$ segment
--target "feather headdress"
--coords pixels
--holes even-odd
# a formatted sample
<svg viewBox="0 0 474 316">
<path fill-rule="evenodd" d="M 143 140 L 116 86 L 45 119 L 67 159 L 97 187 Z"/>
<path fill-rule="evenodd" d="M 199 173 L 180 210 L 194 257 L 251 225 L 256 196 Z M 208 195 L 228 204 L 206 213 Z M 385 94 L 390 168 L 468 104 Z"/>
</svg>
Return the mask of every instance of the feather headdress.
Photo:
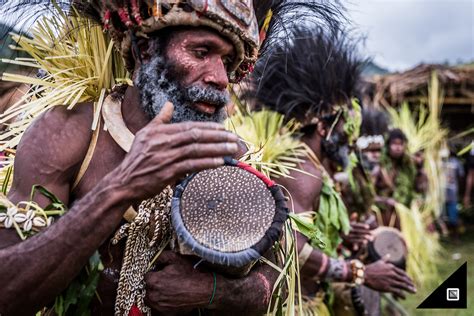
<svg viewBox="0 0 474 316">
<path fill-rule="evenodd" d="M 350 106 L 352 97 L 356 96 L 356 84 L 360 74 L 362 61 L 356 56 L 355 43 L 348 38 L 346 33 L 339 29 L 332 29 L 332 33 L 320 27 L 313 28 L 297 28 L 291 31 L 291 35 L 288 40 L 274 47 L 267 55 L 260 59 L 253 74 L 253 90 L 251 94 L 257 99 L 257 103 L 285 115 L 287 119 L 296 119 L 306 125 L 312 119 L 330 111 L 335 105 L 343 105 Z"/>
<path fill-rule="evenodd" d="M 373 109 L 367 109 L 369 108 L 363 110 L 362 114 L 362 118 L 361 135 L 384 135 L 388 131 L 389 123 L 389 119 L 386 113 L 382 111 Z"/>
</svg>

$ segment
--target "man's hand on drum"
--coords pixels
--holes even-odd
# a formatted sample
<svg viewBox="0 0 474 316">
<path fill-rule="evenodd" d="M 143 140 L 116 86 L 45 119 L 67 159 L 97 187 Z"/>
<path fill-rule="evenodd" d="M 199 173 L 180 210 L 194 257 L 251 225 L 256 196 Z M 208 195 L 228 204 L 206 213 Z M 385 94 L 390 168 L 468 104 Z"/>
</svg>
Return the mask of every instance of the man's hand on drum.
<svg viewBox="0 0 474 316">
<path fill-rule="evenodd" d="M 388 257 L 384 258 L 366 266 L 365 273 L 365 285 L 375 290 L 382 292 L 388 292 L 393 294 L 397 298 L 405 299 L 405 292 L 412 293 L 416 293 L 416 288 L 413 282 L 403 270 L 395 266 L 391 263 L 387 262 Z"/>
<path fill-rule="evenodd" d="M 113 172 L 113 176 L 121 183 L 127 184 L 126 189 L 130 199 L 137 201 L 151 197 L 162 191 L 167 185 L 172 184 L 187 173 L 196 172 L 206 169 L 218 167 L 224 164 L 223 156 L 231 156 L 237 152 L 238 148 L 237 142 L 238 138 L 235 134 L 225 131 L 223 125 L 209 122 L 188 122 L 173 124 L 168 124 L 172 118 L 173 106 L 169 101 L 160 113 L 145 127 L 137 133 L 130 150 L 123 161 Z"/>
<path fill-rule="evenodd" d="M 213 295 L 214 283 L 214 279 L 212 273 L 203 269 L 193 267 L 196 262 L 195 257 L 191 258 L 187 258 L 171 251 L 165 251 L 157 258 L 157 271 L 148 273 L 145 278 L 146 284 L 146 303 L 155 310 L 163 312 L 169 312 L 173 311 L 188 312 L 196 308 L 203 308 L 207 307 Z M 219 293 L 223 290 L 223 284 L 219 281 Z"/>
<path fill-rule="evenodd" d="M 357 251 L 360 249 L 365 247 L 369 241 L 373 240 L 373 236 L 371 235 L 370 228 L 369 224 L 359 222 L 357 221 L 358 217 L 357 213 L 351 213 L 350 219 L 351 229 L 347 235 L 343 235 L 342 237 L 346 246 L 350 248 L 353 251 Z"/>
</svg>

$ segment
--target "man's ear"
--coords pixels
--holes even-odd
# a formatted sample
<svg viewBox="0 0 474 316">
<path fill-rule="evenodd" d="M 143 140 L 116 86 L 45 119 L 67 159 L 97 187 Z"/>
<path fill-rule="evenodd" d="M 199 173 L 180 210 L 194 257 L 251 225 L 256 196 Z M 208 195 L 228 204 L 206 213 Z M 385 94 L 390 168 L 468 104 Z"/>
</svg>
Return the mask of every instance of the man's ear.
<svg viewBox="0 0 474 316">
<path fill-rule="evenodd" d="M 323 138 L 325 138 L 327 134 L 327 130 L 326 125 L 324 122 L 320 121 L 318 123 L 317 121 L 316 129 L 317 133 Z"/>
<path fill-rule="evenodd" d="M 132 54 L 135 61 L 135 64 L 138 65 L 146 62 L 151 58 L 150 49 L 150 41 L 147 39 L 135 37 L 133 38 L 132 39 Z"/>
</svg>

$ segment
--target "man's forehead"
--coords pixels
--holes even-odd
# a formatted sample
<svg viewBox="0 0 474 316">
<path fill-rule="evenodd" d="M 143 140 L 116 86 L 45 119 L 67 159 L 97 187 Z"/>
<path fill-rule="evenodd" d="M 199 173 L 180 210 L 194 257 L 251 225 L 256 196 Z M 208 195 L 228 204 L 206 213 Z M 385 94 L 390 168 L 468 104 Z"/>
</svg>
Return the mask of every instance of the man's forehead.
<svg viewBox="0 0 474 316">
<path fill-rule="evenodd" d="M 169 30 L 172 32 L 169 36 L 170 36 L 170 41 L 175 42 L 197 43 L 201 42 L 205 42 L 217 44 L 221 46 L 227 46 L 234 51 L 234 46 L 230 40 L 226 37 L 214 30 L 210 28 L 204 27 L 179 27 L 181 28 Z"/>
</svg>

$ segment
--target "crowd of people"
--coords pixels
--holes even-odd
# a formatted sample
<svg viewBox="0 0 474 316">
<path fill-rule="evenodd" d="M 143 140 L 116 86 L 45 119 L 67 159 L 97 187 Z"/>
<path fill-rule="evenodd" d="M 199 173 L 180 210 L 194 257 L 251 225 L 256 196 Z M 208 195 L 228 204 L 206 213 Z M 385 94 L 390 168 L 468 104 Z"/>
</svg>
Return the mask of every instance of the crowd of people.
<svg viewBox="0 0 474 316">
<path fill-rule="evenodd" d="M 277 255 L 276 248 L 291 241 L 282 235 L 282 223 L 272 223 L 271 232 L 279 241 L 259 250 L 265 256 L 240 276 L 231 275 L 212 265 L 200 265 L 206 260 L 183 254 L 169 245 L 159 250 L 154 246 L 157 230 L 173 221 L 179 183 L 190 174 L 221 167 L 251 154 L 260 144 L 251 144 L 223 127 L 224 119 L 232 121 L 228 105 L 234 102 L 246 106 L 246 116 L 267 110 L 282 115 L 282 124 L 294 121 L 296 128 L 291 138 L 304 149 L 303 154 L 295 155 L 296 166 L 288 173 L 268 179 L 257 171 L 250 171 L 270 187 L 282 186 L 289 211 L 309 221 L 308 231 L 293 225 L 297 255 L 301 301 L 280 308 L 291 308 L 317 315 L 398 315 L 397 305 L 382 306 L 382 297 L 388 294 L 398 300 L 417 292 L 417 287 L 406 271 L 409 248 L 404 241 L 397 204 L 409 208 L 416 200 L 422 200 L 428 189 L 423 150 L 411 154 L 408 150 L 409 139 L 401 129 L 392 128 L 386 112 L 358 102 L 363 59 L 357 54 L 356 43 L 345 29 L 338 8 L 317 2 L 251 1 L 164 1 L 73 1 L 71 13 L 98 23 L 113 40 L 133 83 L 117 85 L 100 97 L 105 112 L 97 111 L 98 99 L 75 106 L 55 106 L 34 118 L 18 144 L 7 150 L 15 155 L 13 180 L 0 209 L 0 281 L 3 290 L 0 299 L 0 315 L 28 315 L 40 311 L 45 315 L 146 315 L 233 315 L 264 314 L 272 304 L 280 273 L 288 263 Z M 464 205 L 468 207 L 474 180 L 474 168 L 471 160 L 466 171 L 453 153 L 443 155 L 446 178 L 446 218 L 456 234 L 458 225 L 459 182 L 466 178 Z M 97 252 L 100 257 L 95 283 L 77 277 Z M 92 293 L 85 302 L 62 295 L 74 284 L 84 290 L 69 293 Z M 218 201 L 206 202 L 206 209 L 215 210 L 217 203 L 225 203 L 229 188 L 217 188 Z M 315 16 L 317 23 L 298 25 L 290 21 L 301 12 Z M 242 80 L 243 84 L 232 102 L 227 89 Z M 68 212 L 51 212 L 63 204 Z M 287 297 L 289 288 L 283 287 L 281 296 Z M 289 132 L 281 127 L 276 134 Z M 46 97 L 40 91 L 34 98 Z M 216 215 L 215 221 L 227 220 Z M 27 207 L 18 207 L 27 200 Z"/>
</svg>

